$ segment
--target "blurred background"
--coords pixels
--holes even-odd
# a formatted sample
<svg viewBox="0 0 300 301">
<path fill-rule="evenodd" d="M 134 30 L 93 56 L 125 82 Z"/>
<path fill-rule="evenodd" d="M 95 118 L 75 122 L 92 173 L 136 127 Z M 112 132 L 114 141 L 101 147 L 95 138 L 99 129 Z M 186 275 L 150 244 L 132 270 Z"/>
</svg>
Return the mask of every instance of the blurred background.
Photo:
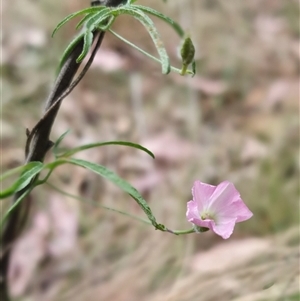
<svg viewBox="0 0 300 301">
<path fill-rule="evenodd" d="M 104 41 L 89 72 L 71 95 L 64 100 L 50 138 L 54 141 L 67 130 L 71 130 L 62 143 L 67 147 L 73 147 L 88 143 L 113 140 L 125 140 L 142 144 L 156 155 L 155 161 L 139 151 L 119 146 L 107 146 L 79 153 L 77 157 L 99 163 L 115 171 L 138 189 L 149 203 L 159 222 L 172 229 L 185 229 L 191 227 L 185 218 L 186 204 L 191 198 L 191 188 L 195 179 L 215 185 L 224 180 L 232 181 L 254 215 L 249 221 L 237 225 L 231 238 L 225 241 L 210 232 L 179 237 L 157 231 L 139 221 L 104 208 L 109 207 L 143 217 L 143 213 L 134 201 L 108 182 L 82 169 L 64 165 L 56 170 L 49 182 L 65 192 L 81 197 L 76 200 L 46 185 L 32 192 L 33 206 L 28 226 L 14 247 L 10 278 L 10 291 L 16 300 L 145 301 L 244 301 L 299 300 L 299 46 L 299 0 L 253 0 L 249 1 L 227 0 L 170 0 L 166 4 L 158 0 L 140 0 L 139 4 L 148 5 L 173 18 L 191 35 L 196 47 L 197 74 L 193 79 L 175 74 L 162 75 L 160 66 L 129 47 L 110 34 L 106 34 Z M 1 165 L 3 171 L 22 164 L 24 159 L 25 128 L 32 128 L 41 116 L 43 105 L 53 83 L 61 54 L 74 35 L 75 21 L 65 26 L 51 39 L 51 34 L 57 23 L 70 13 L 89 6 L 89 2 L 81 0 L 23 0 L 11 0 L 2 2 L 2 67 Z M 156 54 L 150 38 L 144 28 L 130 17 L 120 16 L 114 25 L 114 30 L 152 54 Z M 173 64 L 181 68 L 177 53 L 180 41 L 170 27 L 154 17 Z"/>
</svg>

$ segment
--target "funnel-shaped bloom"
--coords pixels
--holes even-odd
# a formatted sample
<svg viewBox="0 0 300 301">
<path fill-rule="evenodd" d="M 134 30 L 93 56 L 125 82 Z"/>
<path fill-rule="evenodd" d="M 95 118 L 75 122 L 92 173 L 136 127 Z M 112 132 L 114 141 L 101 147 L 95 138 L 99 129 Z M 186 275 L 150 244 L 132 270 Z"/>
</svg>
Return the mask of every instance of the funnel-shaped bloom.
<svg viewBox="0 0 300 301">
<path fill-rule="evenodd" d="M 186 214 L 188 221 L 202 228 L 207 228 L 213 231 L 224 239 L 229 238 L 233 231 L 235 223 L 241 222 L 247 220 L 252 217 L 252 213 L 244 203 L 240 197 L 240 195 L 232 183 L 225 181 L 216 186 L 203 183 L 199 181 L 195 181 L 192 190 L 193 199 L 187 203 L 187 212 Z"/>
</svg>

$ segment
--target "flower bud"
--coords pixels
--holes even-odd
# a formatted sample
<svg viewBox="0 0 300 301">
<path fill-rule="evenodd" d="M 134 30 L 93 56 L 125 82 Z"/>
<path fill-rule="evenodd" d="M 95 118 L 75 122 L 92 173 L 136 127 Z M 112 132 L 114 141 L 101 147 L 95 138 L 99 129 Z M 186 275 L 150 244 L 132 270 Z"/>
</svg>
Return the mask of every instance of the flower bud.
<svg viewBox="0 0 300 301">
<path fill-rule="evenodd" d="M 194 60 L 195 52 L 195 48 L 190 37 L 187 37 L 184 41 L 183 43 L 180 51 L 182 59 L 182 63 L 185 65 L 187 65 L 191 64 Z"/>
</svg>

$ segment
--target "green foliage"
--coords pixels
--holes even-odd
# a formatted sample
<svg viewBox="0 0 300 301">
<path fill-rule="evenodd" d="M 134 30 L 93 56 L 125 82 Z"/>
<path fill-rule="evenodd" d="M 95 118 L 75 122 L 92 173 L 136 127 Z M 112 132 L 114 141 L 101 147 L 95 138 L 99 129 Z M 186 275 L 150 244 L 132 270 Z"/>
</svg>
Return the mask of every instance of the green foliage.
<svg viewBox="0 0 300 301">
<path fill-rule="evenodd" d="M 54 161 L 46 164 L 39 162 L 32 162 L 17 168 L 6 173 L 1 176 L 1 181 L 13 175 L 18 172 L 21 172 L 20 177 L 8 188 L 0 192 L 0 198 L 3 199 L 23 189 L 25 190 L 17 200 L 8 210 L 1 221 L 2 225 L 8 216 L 18 205 L 31 190 L 36 186 L 46 183 L 52 173 L 55 169 L 57 167 L 64 164 L 71 164 L 85 168 L 107 179 L 115 184 L 134 199 L 145 213 L 153 226 L 157 229 L 164 231 L 166 231 L 165 226 L 158 224 L 150 208 L 147 203 L 138 191 L 128 183 L 117 175 L 112 171 L 101 165 L 87 161 L 77 159 L 73 158 L 69 158 L 71 155 L 84 150 L 106 145 L 120 145 L 135 148 L 143 151 L 150 155 L 153 159 L 154 157 L 152 152 L 138 144 L 129 142 L 119 141 L 103 142 L 84 145 L 71 150 L 63 151 L 58 148 L 60 144 L 68 132 L 66 132 L 60 137 L 54 145 L 53 150 L 55 157 Z M 48 170 L 48 175 L 42 180 L 36 181 L 32 186 L 27 185 L 43 170 Z M 28 189 L 24 189 L 24 188 L 28 187 Z"/>
<path fill-rule="evenodd" d="M 33 188 L 34 187 L 30 187 L 22 193 L 20 195 L 16 200 L 4 214 L 5 215 L 1 216 L 0 225 L 0 230 L 2 230 L 2 228 L 5 222 L 14 209 L 18 207 L 22 200 L 30 193 Z"/>
<path fill-rule="evenodd" d="M 171 70 L 179 73 L 182 75 L 188 74 L 195 75 L 195 66 L 193 58 L 189 64 L 186 63 L 186 57 L 183 58 L 181 70 L 170 66 L 169 57 L 162 41 L 160 35 L 153 22 L 147 15 L 148 14 L 156 17 L 162 20 L 172 27 L 181 39 L 186 35 L 180 25 L 170 18 L 159 12 L 151 8 L 134 4 L 135 0 L 129 0 L 126 4 L 115 7 L 96 6 L 79 11 L 71 14 L 62 20 L 53 31 L 53 35 L 65 24 L 76 17 L 83 16 L 76 27 L 77 29 L 81 28 L 81 33 L 73 39 L 64 52 L 60 62 L 60 68 L 64 63 L 70 52 L 77 44 L 79 41 L 84 40 L 83 50 L 77 59 L 77 62 L 81 62 L 86 56 L 91 48 L 93 41 L 94 33 L 99 30 L 104 31 L 111 31 L 111 27 L 117 17 L 121 15 L 128 15 L 138 20 L 147 30 L 157 50 L 160 59 L 155 58 L 135 45 L 134 45 L 122 38 L 121 39 L 151 58 L 157 61 L 162 65 L 162 74 L 168 74 Z M 192 70 L 187 70 L 187 66 L 191 63 L 193 63 Z M 190 57 L 192 54 L 192 49 L 190 46 L 189 49 Z M 189 37 L 189 45 L 193 45 L 191 40 Z"/>
<path fill-rule="evenodd" d="M 164 21 L 173 28 L 180 38 L 184 38 L 185 34 L 180 25 L 170 18 L 151 8 L 139 5 L 135 5 L 136 0 L 128 0 L 126 4 L 122 4 L 116 7 L 94 6 L 71 14 L 62 20 L 56 27 L 53 32 L 52 36 L 63 26 L 71 20 L 79 16 L 83 17 L 77 24 L 76 29 L 81 29 L 81 31 L 70 43 L 65 50 L 61 60 L 59 69 L 61 68 L 72 51 L 77 44 L 83 42 L 83 48 L 77 59 L 78 64 L 84 59 L 91 49 L 94 39 L 95 33 L 101 31 L 109 31 L 118 37 L 123 41 L 161 64 L 163 74 L 168 74 L 171 70 L 179 73 L 182 75 L 188 74 L 195 75 L 195 69 L 194 58 L 195 50 L 193 44 L 190 38 L 186 38 L 181 51 L 182 57 L 182 66 L 181 70 L 171 66 L 168 54 L 153 21 L 148 15 L 154 16 Z M 138 204 L 147 216 L 151 224 L 158 230 L 170 232 L 174 234 L 183 234 L 195 232 L 193 229 L 178 231 L 172 231 L 157 222 L 150 208 L 147 203 L 138 191 L 127 182 L 121 178 L 112 171 L 101 165 L 94 163 L 69 157 L 79 152 L 88 149 L 106 145 L 119 145 L 131 147 L 144 151 L 154 159 L 154 154 L 150 151 L 142 146 L 131 142 L 117 141 L 102 142 L 89 144 L 69 150 L 58 148 L 67 133 L 66 131 L 57 141 L 53 146 L 54 159 L 51 163 L 31 162 L 23 166 L 10 171 L 1 176 L 1 181 L 8 178 L 17 173 L 21 173 L 20 177 L 10 186 L 0 192 L 0 199 L 6 198 L 17 193 L 16 199 L 7 211 L 1 221 L 1 227 L 11 213 L 30 192 L 36 186 L 46 183 L 53 172 L 59 166 L 65 164 L 70 164 L 85 168 L 109 180 L 131 196 Z M 148 32 L 158 52 L 159 58 L 154 57 L 131 43 L 112 31 L 111 27 L 115 20 L 119 15 L 128 15 L 139 21 L 145 28 Z M 44 179 L 40 180 L 38 175 L 44 170 L 49 171 Z M 189 64 L 192 64 L 192 70 L 187 69 Z"/>
<path fill-rule="evenodd" d="M 156 229 L 164 230 L 164 226 L 158 224 L 150 208 L 147 203 L 138 191 L 128 183 L 122 179 L 113 172 L 105 167 L 104 166 L 87 161 L 73 158 L 67 161 L 68 163 L 83 167 L 109 180 L 131 196 L 138 204 L 146 214 L 148 218 Z"/>
<path fill-rule="evenodd" d="M 1 176 L 1 181 L 17 172 L 21 172 L 21 176 L 8 188 L 3 190 L 4 191 L 0 191 L 0 199 L 3 199 L 8 197 L 21 190 L 27 186 L 40 172 L 43 168 L 43 164 L 40 162 L 31 162 L 21 167 L 19 167 L 13 170 L 9 171 Z"/>
<path fill-rule="evenodd" d="M 161 231 L 179 235 L 184 234 L 193 233 L 194 229 L 171 231 L 162 224 L 157 223 L 155 216 L 147 203 L 140 193 L 131 185 L 112 171 L 101 165 L 91 162 L 74 158 L 70 158 L 71 155 L 84 150 L 107 145 L 119 145 L 126 146 L 142 150 L 154 158 L 153 153 L 139 144 L 129 142 L 119 141 L 102 142 L 84 145 L 70 150 L 59 149 L 59 146 L 68 132 L 67 130 L 54 144 L 53 153 L 55 158 L 51 163 L 32 162 L 26 165 L 17 168 L 4 174 L 0 179 L 3 180 L 18 172 L 21 172 L 21 176 L 8 188 L 0 192 L 0 198 L 3 199 L 24 189 L 18 198 L 7 211 L 0 222 L 1 227 L 9 215 L 30 192 L 36 186 L 47 183 L 48 180 L 56 168 L 65 164 L 70 164 L 85 168 L 110 181 L 132 197 L 142 209 L 155 229 Z M 43 170 L 49 171 L 45 178 L 41 180 L 37 180 L 38 174 Z M 28 185 L 31 181 L 33 185 Z"/>
<path fill-rule="evenodd" d="M 55 155 L 58 157 L 67 157 L 71 156 L 80 151 L 88 149 L 93 148 L 100 146 L 111 145 L 119 145 L 132 147 L 143 151 L 147 153 L 149 155 L 154 159 L 155 158 L 153 153 L 144 147 L 138 144 L 133 143 L 125 141 L 106 141 L 108 142 L 103 142 L 87 144 L 64 152 L 60 154 L 59 153 L 59 149 L 56 148 L 55 151 Z"/>
</svg>

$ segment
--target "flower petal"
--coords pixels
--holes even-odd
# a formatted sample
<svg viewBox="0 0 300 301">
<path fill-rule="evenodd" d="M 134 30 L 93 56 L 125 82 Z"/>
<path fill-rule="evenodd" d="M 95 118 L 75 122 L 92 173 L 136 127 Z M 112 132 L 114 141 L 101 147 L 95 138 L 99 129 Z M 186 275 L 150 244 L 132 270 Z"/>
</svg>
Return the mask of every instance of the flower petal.
<svg viewBox="0 0 300 301">
<path fill-rule="evenodd" d="M 238 198 L 237 200 L 230 204 L 226 207 L 222 208 L 222 210 L 219 210 L 216 214 L 217 223 L 226 223 L 232 220 L 234 220 L 237 224 L 237 222 L 241 222 L 250 219 L 253 215 L 253 214 L 244 203 L 241 198 Z"/>
<path fill-rule="evenodd" d="M 234 203 L 235 209 L 237 213 L 237 218 L 236 222 L 241 222 L 250 219 L 253 215 L 253 214 L 241 199 L 240 200 Z"/>
<path fill-rule="evenodd" d="M 202 220 L 199 214 L 197 202 L 193 201 L 189 201 L 187 204 L 187 209 L 186 216 L 188 221 L 194 224 L 202 227 L 206 227 L 212 230 L 211 220 Z"/>
<path fill-rule="evenodd" d="M 212 231 L 213 231 L 218 235 L 219 235 L 224 239 L 228 239 L 231 235 L 233 232 L 235 224 L 235 220 L 232 220 L 226 223 L 217 223 L 219 224 L 214 223 L 212 224 L 213 228 Z"/>
<path fill-rule="evenodd" d="M 193 200 L 197 202 L 198 206 L 198 211 L 200 212 L 205 208 L 207 208 L 208 202 L 211 197 L 213 194 L 216 188 L 216 186 L 215 186 L 200 182 L 201 181 L 195 181 L 192 190 Z"/>
<path fill-rule="evenodd" d="M 252 217 L 253 214 L 244 203 L 240 196 L 240 194 L 236 189 L 233 184 L 227 181 L 220 183 L 217 187 L 197 181 L 195 181 L 192 189 L 193 199 L 192 201 L 188 202 L 187 207 L 187 213 L 186 213 L 188 221 L 198 226 L 208 228 L 224 239 L 229 238 L 233 232 L 235 225 L 235 223 L 247 220 Z"/>
<path fill-rule="evenodd" d="M 234 202 L 240 199 L 240 195 L 238 191 L 235 188 L 233 184 L 227 181 L 224 181 L 217 186 L 210 200 L 209 209 L 217 214 L 221 212 L 227 208 Z"/>
<path fill-rule="evenodd" d="M 196 202 L 194 201 L 189 201 L 187 204 L 187 209 L 186 216 L 188 220 L 188 221 L 200 219 L 198 208 L 198 206 Z"/>
</svg>

